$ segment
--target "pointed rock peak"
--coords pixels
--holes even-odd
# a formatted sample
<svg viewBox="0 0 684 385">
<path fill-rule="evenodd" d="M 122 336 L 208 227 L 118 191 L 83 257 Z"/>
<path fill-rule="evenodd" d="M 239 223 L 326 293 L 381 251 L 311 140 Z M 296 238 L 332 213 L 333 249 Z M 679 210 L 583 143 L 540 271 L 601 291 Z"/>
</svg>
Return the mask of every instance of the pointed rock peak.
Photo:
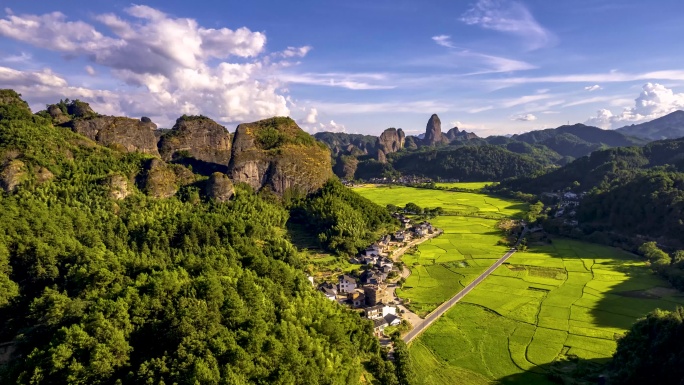
<svg viewBox="0 0 684 385">
<path fill-rule="evenodd" d="M 424 137 L 424 141 L 429 145 L 433 145 L 436 143 L 441 142 L 442 138 L 441 127 L 441 122 L 439 118 L 436 114 L 433 114 L 427 124 L 426 128 L 426 132 Z"/>
</svg>

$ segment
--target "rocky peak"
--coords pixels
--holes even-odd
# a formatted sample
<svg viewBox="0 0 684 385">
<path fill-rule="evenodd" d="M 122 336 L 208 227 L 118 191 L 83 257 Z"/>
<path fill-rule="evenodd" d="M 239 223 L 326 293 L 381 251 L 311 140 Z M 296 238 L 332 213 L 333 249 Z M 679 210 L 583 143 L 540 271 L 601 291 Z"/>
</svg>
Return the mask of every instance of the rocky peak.
<svg viewBox="0 0 684 385">
<path fill-rule="evenodd" d="M 388 128 L 379 136 L 378 141 L 378 151 L 382 151 L 386 154 L 396 152 L 404 148 L 405 140 L 405 135 L 403 131 L 404 130 L 392 128 Z"/>
<path fill-rule="evenodd" d="M 201 161 L 228 166 L 231 156 L 231 139 L 230 134 L 225 127 L 206 117 L 202 116 L 188 116 L 184 115 L 176 121 L 176 123 L 171 130 L 162 135 L 158 145 L 160 153 L 163 159 L 168 161 L 184 152 L 196 159 Z"/>
<path fill-rule="evenodd" d="M 426 131 L 425 135 L 423 139 L 426 145 L 433 145 L 442 141 L 441 124 L 439 117 L 434 113 L 429 120 L 426 127 Z"/>
<path fill-rule="evenodd" d="M 88 118 L 71 120 L 63 125 L 72 129 L 72 131 L 85 136 L 103 145 L 112 147 L 123 151 L 130 152 L 136 151 L 154 155 L 159 155 L 157 147 L 157 140 L 154 133 L 157 127 L 154 123 L 125 117 L 103 116 L 96 116 Z"/>
<path fill-rule="evenodd" d="M 288 188 L 297 188 L 307 193 L 318 189 L 332 176 L 330 151 L 327 147 L 299 128 L 292 119 L 284 117 L 276 117 L 251 123 L 240 124 L 237 128 L 233 139 L 232 154 L 229 168 L 229 172 L 234 182 L 243 182 L 247 183 L 257 190 L 267 186 L 277 194 L 282 194 Z"/>
</svg>

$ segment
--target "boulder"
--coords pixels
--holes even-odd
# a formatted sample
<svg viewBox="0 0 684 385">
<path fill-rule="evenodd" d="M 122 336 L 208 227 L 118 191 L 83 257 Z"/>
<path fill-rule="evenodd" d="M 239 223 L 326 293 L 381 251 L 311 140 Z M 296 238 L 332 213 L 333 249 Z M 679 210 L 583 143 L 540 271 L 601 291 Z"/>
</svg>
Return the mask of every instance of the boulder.
<svg viewBox="0 0 684 385">
<path fill-rule="evenodd" d="M 133 188 L 130 184 L 128 179 L 124 176 L 119 174 L 115 174 L 110 176 L 105 179 L 104 184 L 108 189 L 110 198 L 116 200 L 122 200 L 124 199 L 133 193 Z"/>
<path fill-rule="evenodd" d="M 434 113 L 429 120 L 426 127 L 426 132 L 423 140 L 426 145 L 431 146 L 442 142 L 441 123 L 439 117 Z"/>
<path fill-rule="evenodd" d="M 184 153 L 198 160 L 228 166 L 231 156 L 231 140 L 230 133 L 222 126 L 210 119 L 202 116 L 183 116 L 176 121 L 176 123 L 171 130 L 162 135 L 158 146 L 162 159 L 169 161 L 175 157 Z"/>
<path fill-rule="evenodd" d="M 157 141 L 154 132 L 157 126 L 153 123 L 125 117 L 100 116 L 84 119 L 75 119 L 63 124 L 75 132 L 85 136 L 103 145 L 113 147 L 126 152 L 140 152 L 153 155 L 159 155 L 157 147 Z"/>
<path fill-rule="evenodd" d="M 234 182 L 245 182 L 257 190 L 268 187 L 277 194 L 281 195 L 289 188 L 296 188 L 300 191 L 307 193 L 317 190 L 332 176 L 331 157 L 330 150 L 322 143 L 318 142 L 311 136 L 299 128 L 292 119 L 284 117 L 278 117 L 251 123 L 241 124 L 237 127 L 233 141 L 229 172 Z"/>
<path fill-rule="evenodd" d="M 228 176 L 222 173 L 217 172 L 212 174 L 206 183 L 205 188 L 205 193 L 208 198 L 213 199 L 219 202 L 225 202 L 229 200 L 234 194 L 234 187 L 232 182 Z"/>
<path fill-rule="evenodd" d="M 0 188 L 6 192 L 14 192 L 19 185 L 27 179 L 27 167 L 23 162 L 17 159 L 14 159 L 7 162 L 0 170 Z"/>
<path fill-rule="evenodd" d="M 148 195 L 155 198 L 169 198 L 175 195 L 178 191 L 179 187 L 174 170 L 171 166 L 158 159 L 151 159 L 147 164 L 145 168 L 146 169 L 142 176 L 142 190 Z"/>
</svg>

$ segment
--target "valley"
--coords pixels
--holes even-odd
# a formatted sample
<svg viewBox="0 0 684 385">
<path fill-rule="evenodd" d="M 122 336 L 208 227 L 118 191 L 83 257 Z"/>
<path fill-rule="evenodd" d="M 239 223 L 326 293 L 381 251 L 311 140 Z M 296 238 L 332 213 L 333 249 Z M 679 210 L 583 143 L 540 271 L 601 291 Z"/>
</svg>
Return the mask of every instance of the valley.
<svg viewBox="0 0 684 385">
<path fill-rule="evenodd" d="M 657 308 L 671 310 L 684 303 L 684 296 L 651 271 L 644 260 L 614 248 L 554 237 L 547 241 L 530 242 L 528 251 L 516 253 L 409 345 L 412 364 L 420 384 L 452 384 L 457 377 L 460 384 L 488 384 L 494 382 L 516 384 L 550 384 L 549 375 L 569 376 L 580 365 L 599 371 L 615 351 L 617 338 L 628 330 L 637 319 Z M 467 193 L 394 186 L 366 186 L 354 190 L 381 205 L 393 204 L 399 207 L 411 202 L 423 207 L 444 207 L 445 215 L 432 219 L 434 225 L 444 230 L 444 234 L 420 245 L 416 253 L 403 255 L 402 261 L 413 271 L 398 296 L 406 300 L 410 309 L 424 316 L 463 288 L 505 253 L 508 247 L 496 244 L 504 235 L 496 228 L 497 218 L 520 217 L 527 208 L 524 203 L 488 196 L 477 192 Z M 459 188 L 459 184 L 451 183 L 449 188 Z"/>
</svg>

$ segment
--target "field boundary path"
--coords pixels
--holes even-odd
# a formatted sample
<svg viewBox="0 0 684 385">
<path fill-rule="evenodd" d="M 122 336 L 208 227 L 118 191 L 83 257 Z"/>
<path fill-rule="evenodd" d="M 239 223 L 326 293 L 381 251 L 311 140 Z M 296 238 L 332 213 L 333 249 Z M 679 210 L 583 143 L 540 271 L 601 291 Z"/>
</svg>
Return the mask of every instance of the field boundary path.
<svg viewBox="0 0 684 385">
<path fill-rule="evenodd" d="M 514 247 L 512 248 L 477 278 L 458 293 L 438 307 L 432 312 L 426 316 L 422 323 L 415 326 L 407 335 L 403 337 L 404 342 L 408 344 L 422 333 L 426 329 L 448 310 L 455 305 L 484 280 L 488 276 L 499 267 L 518 250 L 516 248 L 527 231 L 526 227 Z"/>
</svg>

